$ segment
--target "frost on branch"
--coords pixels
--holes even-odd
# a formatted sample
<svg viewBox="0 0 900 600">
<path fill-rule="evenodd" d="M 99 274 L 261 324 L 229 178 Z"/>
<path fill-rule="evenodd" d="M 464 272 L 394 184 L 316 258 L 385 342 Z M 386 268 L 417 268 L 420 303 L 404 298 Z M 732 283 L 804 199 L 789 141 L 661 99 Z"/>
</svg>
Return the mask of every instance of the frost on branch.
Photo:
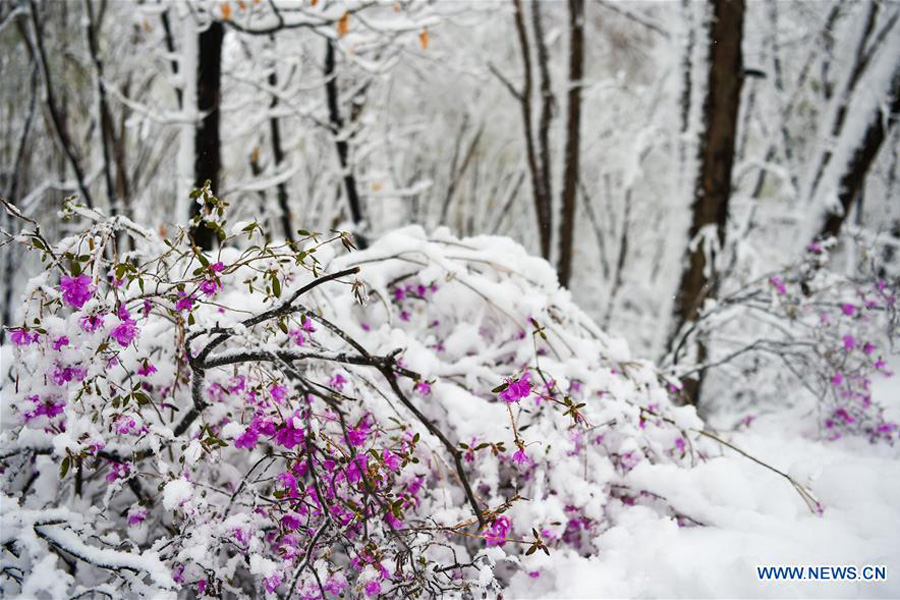
<svg viewBox="0 0 900 600">
<path fill-rule="evenodd" d="M 56 598 L 86 591 L 155 598 L 176 595 L 240 597 L 433 596 L 451 592 L 472 596 L 498 593 L 516 570 L 539 578 L 558 554 L 595 554 L 603 534 L 638 504 L 691 526 L 697 522 L 661 497 L 628 486 L 627 474 L 636 467 L 691 466 L 705 454 L 694 432 L 702 426 L 691 408 L 674 408 L 665 383 L 648 363 L 632 360 L 623 342 L 603 334 L 558 287 L 553 269 L 506 238 L 457 239 L 440 230 L 429 239 L 419 227 L 392 232 L 364 252 L 354 252 L 348 235 L 305 233 L 297 244 L 268 244 L 258 224 L 221 225 L 222 249 L 209 256 L 190 246 L 185 235 L 162 241 L 151 232 L 133 230 L 136 250 L 123 254 L 112 231 L 125 221 L 96 219 L 94 227 L 51 248 L 36 232 L 28 240 L 43 257 L 46 271 L 29 285 L 24 319 L 11 333 L 15 358 L 3 383 L 2 479 L 4 507 L 3 593 L 33 595 L 38 585 Z"/>
</svg>

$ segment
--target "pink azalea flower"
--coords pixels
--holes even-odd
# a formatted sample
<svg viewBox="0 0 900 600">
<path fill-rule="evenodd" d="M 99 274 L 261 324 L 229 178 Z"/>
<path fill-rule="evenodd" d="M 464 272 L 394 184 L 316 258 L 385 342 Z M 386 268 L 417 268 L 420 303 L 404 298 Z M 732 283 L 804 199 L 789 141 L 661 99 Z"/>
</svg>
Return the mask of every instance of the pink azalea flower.
<svg viewBox="0 0 900 600">
<path fill-rule="evenodd" d="M 853 316 L 856 312 L 856 308 L 853 304 L 845 303 L 840 306 L 842 311 L 845 316 Z"/>
<path fill-rule="evenodd" d="M 219 261 L 218 262 L 210 264 L 209 268 L 212 272 L 217 273 L 221 272 L 224 270 L 225 266 L 223 262 Z"/>
<path fill-rule="evenodd" d="M 136 322 L 130 319 L 127 319 L 123 321 L 110 332 L 110 337 L 117 341 L 118 344 L 123 348 L 128 346 L 135 338 L 137 336 L 138 330 Z"/>
<path fill-rule="evenodd" d="M 279 404 L 285 400 L 287 396 L 287 390 L 286 386 L 276 383 L 272 383 L 269 388 L 269 392 L 275 402 Z"/>
<path fill-rule="evenodd" d="M 153 373 L 158 372 L 156 366 L 151 363 L 146 362 L 138 369 L 137 373 L 142 376 L 147 376 Z"/>
<path fill-rule="evenodd" d="M 872 342 L 866 342 L 863 347 L 863 351 L 866 355 L 870 355 L 876 350 L 876 346 L 871 343 Z"/>
<path fill-rule="evenodd" d="M 774 276 L 769 279 L 770 284 L 774 287 L 780 295 L 786 295 L 786 289 L 785 285 L 783 281 L 780 277 L 774 277 Z"/>
<path fill-rule="evenodd" d="M 138 525 L 146 519 L 148 512 L 145 508 L 138 508 L 129 512 L 127 519 L 128 526 L 133 526 Z"/>
<path fill-rule="evenodd" d="M 67 336 L 62 336 L 53 342 L 53 350 L 58 351 L 63 347 L 69 345 L 69 340 Z"/>
<path fill-rule="evenodd" d="M 342 391 L 344 386 L 347 382 L 346 378 L 339 372 L 333 376 L 329 382 L 329 384 L 332 388 Z"/>
<path fill-rule="evenodd" d="M 379 581 L 372 580 L 365 584 L 364 589 L 366 596 L 378 596 L 381 592 L 381 585 Z"/>
<path fill-rule="evenodd" d="M 23 328 L 11 330 L 10 338 L 13 343 L 19 346 L 27 346 L 34 342 L 38 341 L 38 334 L 30 334 Z"/>
<path fill-rule="evenodd" d="M 526 371 L 520 378 L 516 379 L 513 378 L 507 379 L 507 387 L 499 393 L 499 398 L 508 403 L 513 403 L 527 397 L 532 392 L 532 386 L 529 380 L 530 376 L 530 372 Z"/>
<path fill-rule="evenodd" d="M 384 448 L 382 456 L 385 464 L 389 471 L 395 471 L 399 469 L 401 464 L 401 459 L 397 456 Z"/>
<path fill-rule="evenodd" d="M 490 530 L 486 535 L 486 542 L 487 546 L 492 547 L 503 546 L 512 528 L 510 519 L 505 516 L 499 516 L 493 523 Z"/>
<path fill-rule="evenodd" d="M 204 280 L 200 283 L 199 288 L 201 292 L 208 296 L 212 296 L 219 289 L 219 285 L 217 281 L 213 278 L 209 278 Z"/>
<path fill-rule="evenodd" d="M 420 380 L 415 384 L 414 388 L 416 392 L 420 395 L 424 397 L 431 396 L 432 386 L 428 381 Z"/>
<path fill-rule="evenodd" d="M 843 339 L 844 350 L 851 351 L 855 348 L 856 344 L 855 338 L 851 335 L 844 335 Z"/>
<path fill-rule="evenodd" d="M 91 278 L 87 275 L 83 273 L 76 277 L 62 276 L 60 280 L 60 284 L 59 288 L 63 293 L 63 299 L 66 304 L 76 309 L 80 309 L 90 298 L 93 292 L 93 286 L 91 282 Z"/>
<path fill-rule="evenodd" d="M 184 291 L 179 290 L 178 295 L 178 299 L 175 305 L 175 309 L 181 312 L 190 311 L 193 306 L 193 297 L 186 295 Z"/>
<path fill-rule="evenodd" d="M 80 324 L 83 331 L 91 333 L 94 332 L 104 324 L 104 315 L 89 315 L 81 319 Z"/>
</svg>

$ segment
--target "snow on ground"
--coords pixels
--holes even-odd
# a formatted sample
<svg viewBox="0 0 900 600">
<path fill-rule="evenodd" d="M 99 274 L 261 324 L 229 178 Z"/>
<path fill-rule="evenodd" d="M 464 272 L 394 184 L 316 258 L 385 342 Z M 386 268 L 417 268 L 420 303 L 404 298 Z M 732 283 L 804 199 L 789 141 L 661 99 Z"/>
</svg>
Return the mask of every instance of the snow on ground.
<svg viewBox="0 0 900 600">
<path fill-rule="evenodd" d="M 559 552 L 547 559 L 547 566 L 536 579 L 523 573 L 514 577 L 509 596 L 517 598 L 589 598 L 612 597 L 649 598 L 900 598 L 900 447 L 873 446 L 862 440 L 817 441 L 808 435 L 810 418 L 796 409 L 758 418 L 749 429 L 723 434 L 737 446 L 808 485 L 826 509 L 821 517 L 813 514 L 787 480 L 732 451 L 692 469 L 673 469 L 663 478 L 657 466 L 651 479 L 640 465 L 630 475 L 634 483 L 666 497 L 680 511 L 707 526 L 679 528 L 674 521 L 649 510 L 623 510 L 623 523 L 601 535 L 601 556 L 588 559 Z M 887 581 L 759 581 L 756 566 L 853 566 L 877 565 L 887 567 Z M 876 384 L 874 396 L 893 411 L 900 409 L 900 381 L 897 377 Z M 718 422 L 733 423 L 739 419 L 719 414 Z M 893 369 L 900 373 L 900 360 L 894 360 Z"/>
</svg>

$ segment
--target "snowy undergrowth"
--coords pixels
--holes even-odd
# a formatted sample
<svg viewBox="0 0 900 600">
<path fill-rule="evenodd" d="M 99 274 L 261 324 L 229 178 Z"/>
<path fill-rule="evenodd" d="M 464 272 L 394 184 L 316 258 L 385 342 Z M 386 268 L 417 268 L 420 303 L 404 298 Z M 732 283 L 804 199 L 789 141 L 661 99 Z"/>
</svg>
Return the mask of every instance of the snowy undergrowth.
<svg viewBox="0 0 900 600">
<path fill-rule="evenodd" d="M 496 595 L 521 573 L 531 582 L 550 580 L 557 560 L 599 556 L 605 534 L 647 513 L 687 528 L 698 524 L 675 503 L 630 481 L 631 473 L 691 469 L 719 448 L 697 434 L 702 425 L 692 409 L 673 407 L 663 379 L 649 363 L 632 359 L 624 343 L 603 334 L 558 287 L 553 269 L 507 239 L 492 237 L 458 240 L 441 231 L 429 238 L 418 227 L 395 231 L 364 252 L 349 252 L 349 237 L 308 235 L 298 246 L 267 243 L 256 224 L 226 225 L 223 204 L 207 193 L 201 198 L 223 243 L 216 255 L 203 255 L 182 236 L 169 242 L 122 219 L 107 221 L 77 207 L 74 212 L 98 220 L 91 229 L 51 247 L 35 229 L 20 236 L 42 254 L 47 269 L 29 284 L 21 327 L 13 328 L 4 356 L 2 457 L 3 515 L 2 583 L 4 596 L 64 596 L 88 592 L 156 598 L 172 596 L 278 597 Z M 124 235 L 135 237 L 136 250 L 124 253 Z"/>
<path fill-rule="evenodd" d="M 419 227 L 394 231 L 363 252 L 348 252 L 346 235 L 308 237 L 296 247 L 268 243 L 253 223 L 229 227 L 220 219 L 222 250 L 205 256 L 180 237 L 168 243 L 126 222 L 99 220 L 91 229 L 52 248 L 35 231 L 23 235 L 45 258 L 46 271 L 29 285 L 23 319 L 3 351 L 2 439 L 2 595 L 66 597 L 93 590 L 119 597 L 433 597 L 442 595 L 536 597 L 784 595 L 786 588 L 757 585 L 753 565 L 814 560 L 897 564 L 888 544 L 897 528 L 898 480 L 891 447 L 849 451 L 850 439 L 830 445 L 755 426 L 732 437 L 773 465 L 792 470 L 796 484 L 711 440 L 692 409 L 673 406 L 666 382 L 650 364 L 632 359 L 624 343 L 601 332 L 558 287 L 553 269 L 506 238 L 486 237 L 458 240 L 441 230 L 428 237 Z M 137 240 L 133 253 L 114 252 L 114 228 L 124 225 Z M 897 590 L 889 583 L 857 590 L 861 595 Z M 810 485 L 824 503 L 820 507 L 802 485 Z"/>
</svg>

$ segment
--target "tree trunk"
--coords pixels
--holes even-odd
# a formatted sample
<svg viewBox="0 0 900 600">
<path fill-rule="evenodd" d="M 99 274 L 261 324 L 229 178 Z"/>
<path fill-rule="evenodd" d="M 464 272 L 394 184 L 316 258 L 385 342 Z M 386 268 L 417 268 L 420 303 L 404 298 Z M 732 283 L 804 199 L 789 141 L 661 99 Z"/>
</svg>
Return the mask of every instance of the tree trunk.
<svg viewBox="0 0 900 600">
<path fill-rule="evenodd" d="M 895 125 L 900 114 L 900 61 L 897 61 L 891 83 L 890 94 L 887 100 L 888 112 L 887 119 L 881 110 L 874 110 L 871 116 L 864 135 L 860 141 L 839 181 L 838 190 L 838 199 L 842 210 L 828 215 L 820 229 L 816 239 L 823 239 L 837 236 L 851 208 L 852 204 L 861 193 L 867 175 L 876 158 L 881 147 Z"/>
<path fill-rule="evenodd" d="M 286 240 L 293 242 L 294 240 L 286 183 L 283 181 L 277 184 L 277 199 L 281 216 L 281 222 L 284 236 Z M 284 153 L 281 142 L 281 137 L 280 126 L 278 118 L 274 116 L 270 118 L 270 124 L 271 140 L 275 169 L 277 172 L 284 159 Z M 268 79 L 269 84 L 274 90 L 277 85 L 276 65 L 274 65 Z M 273 110 L 278 105 L 278 98 L 274 93 L 270 106 Z"/>
<path fill-rule="evenodd" d="M 360 197 L 352 168 L 349 162 L 349 145 L 346 139 L 342 136 L 343 120 L 340 113 L 338 85 L 337 81 L 334 42 L 328 38 L 326 42 L 325 64 L 326 94 L 330 124 L 334 138 L 343 180 L 344 188 L 347 198 L 352 220 L 355 225 L 360 226 L 363 220 Z M 358 246 L 364 249 L 367 245 L 366 238 L 356 231 L 355 235 Z"/>
<path fill-rule="evenodd" d="M 533 84 L 532 79 L 531 53 L 526 30 L 521 0 L 513 0 L 515 10 L 514 14 L 515 24 L 523 61 L 523 87 L 521 92 L 515 92 L 521 106 L 526 147 L 526 154 L 534 199 L 536 212 L 541 254 L 545 259 L 550 260 L 552 229 L 552 209 L 550 199 L 545 193 L 539 164 L 535 148 L 533 120 L 531 102 Z"/>
<path fill-rule="evenodd" d="M 219 190 L 219 177 L 221 166 L 220 108 L 221 92 L 221 56 L 224 33 L 224 27 L 221 22 L 213 21 L 206 30 L 199 35 L 199 56 L 197 74 L 197 106 L 202 118 L 195 134 L 194 178 L 196 187 L 200 187 L 209 180 L 211 190 L 216 194 Z M 213 230 L 201 225 L 191 229 L 191 235 L 195 243 L 204 250 L 211 250 L 213 246 L 214 234 Z M 191 203 L 191 217 L 200 214 L 201 206 L 196 203 Z"/>
<path fill-rule="evenodd" d="M 567 133 L 562 200 L 562 217 L 560 225 L 560 240 L 558 266 L 559 281 L 562 286 L 568 286 L 570 280 L 573 250 L 577 192 L 579 177 L 580 131 L 581 109 L 581 90 L 584 67 L 584 0 L 569 0 L 570 51 L 569 56 L 569 82 L 567 120 Z"/>
<path fill-rule="evenodd" d="M 709 72 L 703 107 L 705 127 L 700 136 L 699 169 L 691 211 L 692 217 L 685 265 L 675 300 L 673 338 L 685 323 L 697 320 L 704 301 L 715 296 L 717 286 L 716 259 L 715 252 L 705 247 L 700 238 L 711 226 L 715 231 L 715 242 L 719 249 L 724 248 L 726 230 L 742 78 L 742 56 L 741 49 L 744 14 L 744 0 L 711 0 L 714 15 L 709 38 Z M 692 402 L 697 403 L 703 372 L 701 371 L 696 382 L 686 382 L 685 392 Z M 701 340 L 698 344 L 699 355 L 706 355 L 706 346 Z"/>
</svg>

